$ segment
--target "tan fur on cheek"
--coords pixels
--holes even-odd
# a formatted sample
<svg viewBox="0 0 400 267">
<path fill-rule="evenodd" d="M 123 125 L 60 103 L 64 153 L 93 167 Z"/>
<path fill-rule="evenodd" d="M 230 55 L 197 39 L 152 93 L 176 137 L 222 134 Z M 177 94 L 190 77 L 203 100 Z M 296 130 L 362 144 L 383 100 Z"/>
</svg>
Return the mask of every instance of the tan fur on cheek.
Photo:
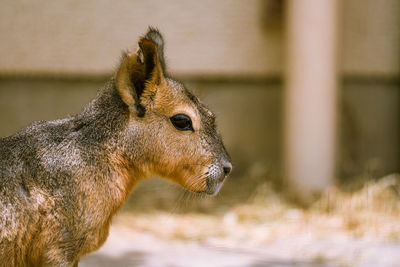
<svg viewBox="0 0 400 267">
<path fill-rule="evenodd" d="M 200 157 L 196 159 L 192 154 L 183 154 L 175 155 L 170 151 L 165 153 L 160 156 L 153 158 L 153 162 L 157 164 L 151 165 L 150 169 L 151 168 L 155 174 L 168 179 L 180 185 L 189 190 L 199 192 L 206 190 L 207 186 L 206 181 L 206 175 L 208 168 L 208 164 Z M 175 160 L 179 158 L 179 161 Z"/>
</svg>

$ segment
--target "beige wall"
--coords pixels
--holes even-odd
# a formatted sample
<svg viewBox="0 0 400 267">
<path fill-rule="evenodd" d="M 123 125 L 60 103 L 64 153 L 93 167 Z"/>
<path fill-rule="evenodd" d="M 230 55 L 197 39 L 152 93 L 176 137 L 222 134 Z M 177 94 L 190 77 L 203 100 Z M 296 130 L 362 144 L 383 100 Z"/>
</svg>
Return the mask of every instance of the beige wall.
<svg viewBox="0 0 400 267">
<path fill-rule="evenodd" d="M 342 0 L 342 53 L 341 57 L 342 63 L 342 68 L 347 75 L 364 75 L 381 76 L 385 77 L 390 76 L 399 76 L 400 72 L 400 1 L 396 0 Z"/>
<path fill-rule="evenodd" d="M 244 1 L 236 0 L 228 0 L 216 1 L 212 0 L 192 1 L 177 0 L 171 1 L 118 1 L 104 0 L 30 1 L 26 0 L 20 1 L 7 0 L 3 2 L 0 11 L 0 34 L 2 38 L 0 45 L 0 72 L 29 72 L 33 71 L 78 73 L 85 72 L 93 74 L 108 72 L 114 67 L 123 49 L 128 48 L 137 42 L 138 36 L 146 31 L 148 25 L 157 26 L 165 35 L 168 61 L 172 71 L 182 74 L 229 74 L 236 73 L 250 75 L 278 73 L 281 69 L 281 32 L 266 33 L 260 20 L 264 9 L 261 1 L 253 0 Z"/>
<path fill-rule="evenodd" d="M 104 74 L 110 72 L 117 62 L 121 49 L 130 48 L 137 40 L 138 35 L 143 33 L 148 25 L 157 25 L 166 37 L 168 62 L 173 72 L 180 74 L 244 75 L 248 76 L 271 75 L 279 74 L 282 69 L 283 34 L 279 16 L 274 17 L 271 8 L 282 0 L 208 0 L 196 1 L 174 0 L 167 1 L 145 0 L 132 1 L 126 0 L 113 1 L 109 0 L 73 0 L 57 1 L 3 0 L 0 12 L 0 73 L 32 72 Z M 342 0 L 342 69 L 346 74 L 387 76 L 400 75 L 400 0 Z"/>
</svg>

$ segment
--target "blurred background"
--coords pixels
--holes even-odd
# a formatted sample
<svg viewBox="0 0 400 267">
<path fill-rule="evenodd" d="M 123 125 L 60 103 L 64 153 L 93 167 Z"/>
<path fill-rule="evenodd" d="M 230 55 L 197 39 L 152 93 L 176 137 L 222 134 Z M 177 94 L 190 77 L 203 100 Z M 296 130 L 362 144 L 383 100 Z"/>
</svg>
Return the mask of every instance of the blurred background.
<svg viewBox="0 0 400 267">
<path fill-rule="evenodd" d="M 3 0 L 0 15 L 0 137 L 8 136 L 34 121 L 58 119 L 79 112 L 113 74 L 123 49 L 136 49 L 138 37 L 151 25 L 159 28 L 166 41 L 165 52 L 169 73 L 197 94 L 217 115 L 218 125 L 234 164 L 234 171 L 217 198 L 201 197 L 184 192 L 179 187 L 157 178 L 143 182 L 134 192 L 117 218 L 109 240 L 104 248 L 83 261 L 83 266 L 198 266 L 314 266 L 355 266 L 395 266 L 400 260 L 400 228 L 395 223 L 400 217 L 400 22 L 400 2 L 396 0 L 300 0 L 140 1 L 79 0 L 49 1 Z"/>
</svg>

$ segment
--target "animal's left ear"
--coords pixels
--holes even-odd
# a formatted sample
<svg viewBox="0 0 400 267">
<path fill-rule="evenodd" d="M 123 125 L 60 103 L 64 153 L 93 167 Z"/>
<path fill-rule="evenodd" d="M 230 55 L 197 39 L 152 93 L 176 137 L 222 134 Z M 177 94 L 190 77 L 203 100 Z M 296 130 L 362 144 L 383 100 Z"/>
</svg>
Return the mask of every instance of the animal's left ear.
<svg viewBox="0 0 400 267">
<path fill-rule="evenodd" d="M 140 39 L 138 43 L 140 48 L 138 52 L 140 62 L 145 65 L 145 77 L 146 81 L 153 82 L 157 85 L 161 84 L 161 79 L 164 79 L 165 66 L 164 51 L 164 42 L 162 36 L 157 29 L 150 27 L 145 36 Z"/>
<path fill-rule="evenodd" d="M 134 54 L 125 54 L 116 75 L 116 87 L 122 99 L 128 106 L 132 112 L 136 113 L 140 117 L 144 116 L 148 103 L 141 98 L 152 98 L 151 95 L 154 95 L 158 86 L 165 82 L 165 78 L 164 74 L 165 70 L 164 50 L 164 43 L 161 34 L 155 29 L 150 27 L 146 35 L 141 38 L 138 43 L 139 47 L 138 51 Z"/>
</svg>

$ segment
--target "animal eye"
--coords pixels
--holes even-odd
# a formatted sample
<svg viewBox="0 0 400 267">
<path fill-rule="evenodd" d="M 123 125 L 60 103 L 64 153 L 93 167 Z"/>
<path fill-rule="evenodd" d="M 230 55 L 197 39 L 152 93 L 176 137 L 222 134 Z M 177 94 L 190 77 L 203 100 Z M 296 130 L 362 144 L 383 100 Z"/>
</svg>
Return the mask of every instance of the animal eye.
<svg viewBox="0 0 400 267">
<path fill-rule="evenodd" d="M 184 114 L 176 114 L 170 118 L 171 123 L 173 124 L 175 128 L 181 131 L 194 131 L 190 117 Z"/>
</svg>

